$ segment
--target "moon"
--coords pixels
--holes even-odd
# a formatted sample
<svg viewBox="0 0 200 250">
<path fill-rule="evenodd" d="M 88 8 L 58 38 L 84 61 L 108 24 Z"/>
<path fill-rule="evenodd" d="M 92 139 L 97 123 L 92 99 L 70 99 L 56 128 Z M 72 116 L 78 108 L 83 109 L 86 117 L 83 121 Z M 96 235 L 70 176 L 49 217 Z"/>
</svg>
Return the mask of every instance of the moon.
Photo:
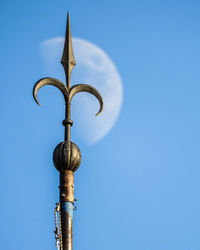
<svg viewBox="0 0 200 250">
<path fill-rule="evenodd" d="M 72 127 L 75 134 L 76 133 L 89 144 L 94 144 L 100 140 L 109 132 L 116 122 L 119 116 L 123 98 L 123 91 L 122 82 L 118 71 L 115 65 L 111 59 L 102 49 L 90 42 L 79 38 L 73 38 L 73 46 L 76 63 L 76 67 L 73 69 L 72 74 L 71 85 L 78 84 L 88 84 L 96 88 L 103 97 L 104 105 L 104 111 L 98 116 L 94 116 L 99 109 L 98 105 L 98 101 L 91 95 L 83 93 L 77 95 L 72 102 L 72 119 L 76 125 Z M 40 45 L 40 53 L 45 70 L 49 77 L 55 77 L 64 82 L 64 72 L 60 63 L 59 64 L 64 44 L 64 37 L 57 37 L 43 41 Z"/>
</svg>

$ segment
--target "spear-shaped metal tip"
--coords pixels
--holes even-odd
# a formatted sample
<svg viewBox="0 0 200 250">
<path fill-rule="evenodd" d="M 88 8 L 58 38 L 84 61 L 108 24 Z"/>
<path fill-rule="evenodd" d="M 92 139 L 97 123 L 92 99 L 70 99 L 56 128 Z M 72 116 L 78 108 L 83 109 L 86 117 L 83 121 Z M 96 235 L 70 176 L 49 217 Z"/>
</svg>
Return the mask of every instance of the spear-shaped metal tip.
<svg viewBox="0 0 200 250">
<path fill-rule="evenodd" d="M 67 24 L 66 28 L 65 41 L 63 53 L 61 61 L 61 63 L 63 66 L 65 72 L 66 78 L 66 85 L 69 89 L 70 87 L 71 73 L 73 69 L 73 68 L 76 64 L 73 52 L 72 41 L 71 33 L 70 22 L 69 12 L 68 11 L 67 18 Z"/>
</svg>

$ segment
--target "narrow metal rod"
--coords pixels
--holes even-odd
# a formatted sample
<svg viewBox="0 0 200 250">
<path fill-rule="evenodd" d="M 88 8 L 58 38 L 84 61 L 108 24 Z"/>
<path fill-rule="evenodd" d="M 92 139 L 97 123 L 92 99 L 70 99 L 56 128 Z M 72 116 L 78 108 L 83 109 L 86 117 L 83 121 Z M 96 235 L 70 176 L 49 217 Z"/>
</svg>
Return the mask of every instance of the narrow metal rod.
<svg viewBox="0 0 200 250">
<path fill-rule="evenodd" d="M 65 117 L 66 121 L 65 119 L 66 123 L 65 128 L 65 141 L 71 141 L 71 127 L 72 123 L 71 118 L 71 106 L 70 102 L 66 102 L 66 106 Z"/>
<path fill-rule="evenodd" d="M 69 62 L 68 65 L 68 66 L 66 70 L 65 69 L 66 79 L 66 85 L 69 90 L 71 86 L 70 87 L 71 83 L 71 70 L 69 69 L 74 68 L 69 66 L 71 66 Z"/>
</svg>

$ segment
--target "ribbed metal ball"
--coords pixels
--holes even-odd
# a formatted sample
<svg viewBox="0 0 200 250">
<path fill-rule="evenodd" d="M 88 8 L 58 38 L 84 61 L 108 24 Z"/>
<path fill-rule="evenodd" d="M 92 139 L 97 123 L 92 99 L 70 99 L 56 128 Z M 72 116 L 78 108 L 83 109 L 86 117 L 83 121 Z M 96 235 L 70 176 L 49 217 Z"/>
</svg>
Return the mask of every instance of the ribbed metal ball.
<svg viewBox="0 0 200 250">
<path fill-rule="evenodd" d="M 69 170 L 73 171 L 74 172 L 77 170 L 80 165 L 81 161 L 81 155 L 80 151 L 78 147 L 75 143 L 68 141 L 64 141 L 57 145 L 54 151 L 53 156 L 53 161 L 55 166 L 58 171 Z"/>
</svg>

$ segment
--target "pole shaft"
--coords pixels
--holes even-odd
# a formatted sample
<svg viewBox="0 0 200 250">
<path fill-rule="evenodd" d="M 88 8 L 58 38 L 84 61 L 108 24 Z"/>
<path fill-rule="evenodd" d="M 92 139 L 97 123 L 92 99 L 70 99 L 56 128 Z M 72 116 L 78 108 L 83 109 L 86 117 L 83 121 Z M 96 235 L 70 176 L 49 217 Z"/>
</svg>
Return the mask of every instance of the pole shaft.
<svg viewBox="0 0 200 250">
<path fill-rule="evenodd" d="M 73 206 L 74 200 L 74 175 L 73 171 L 67 170 L 65 170 L 60 172 L 60 193 L 61 213 L 61 235 L 62 239 L 61 244 L 61 249 L 64 250 L 72 250 L 73 248 L 73 214 L 74 204 Z"/>
<path fill-rule="evenodd" d="M 74 207 L 72 203 L 70 202 L 63 202 L 61 205 L 61 211 L 62 231 L 62 250 L 73 250 L 73 207 Z"/>
</svg>

